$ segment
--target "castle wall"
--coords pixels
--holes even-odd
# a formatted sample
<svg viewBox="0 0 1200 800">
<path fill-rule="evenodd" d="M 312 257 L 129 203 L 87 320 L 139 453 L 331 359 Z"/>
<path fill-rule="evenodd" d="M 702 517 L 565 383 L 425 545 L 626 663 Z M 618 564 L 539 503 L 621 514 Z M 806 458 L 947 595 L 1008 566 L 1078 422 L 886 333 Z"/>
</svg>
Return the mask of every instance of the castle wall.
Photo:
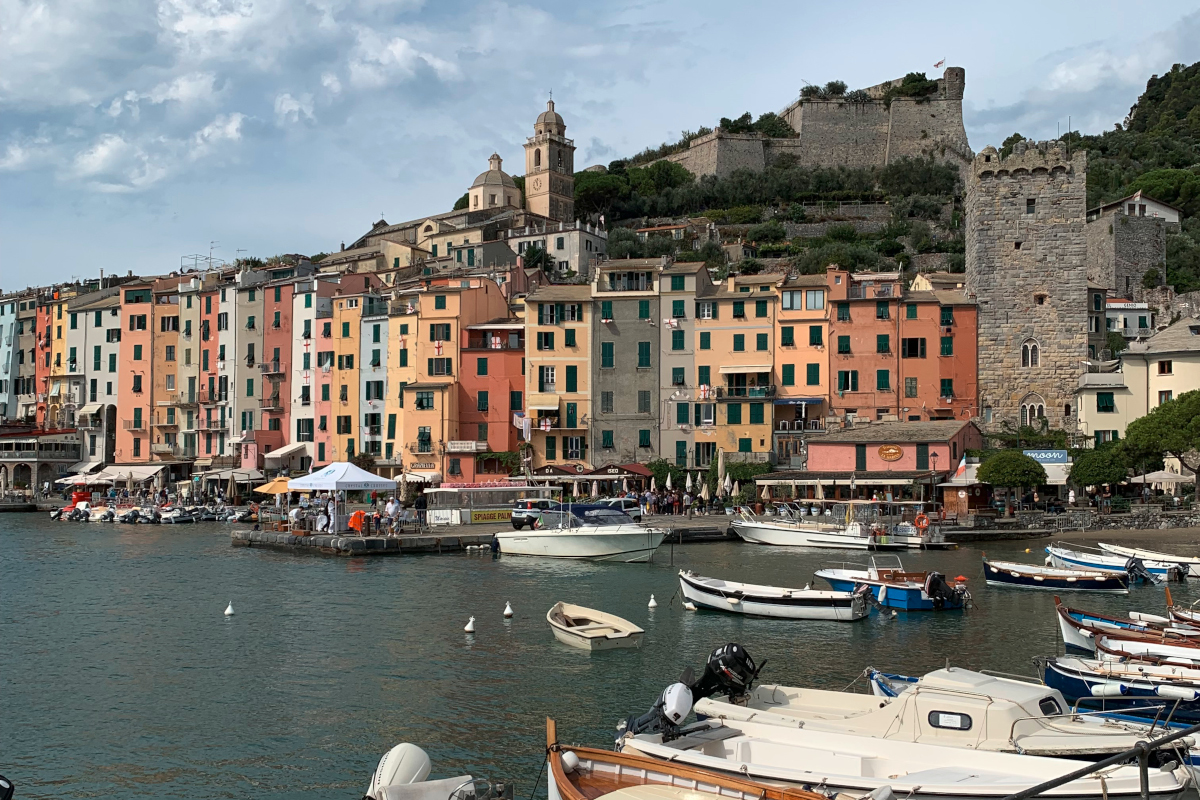
<svg viewBox="0 0 1200 800">
<path fill-rule="evenodd" d="M 737 170 L 762 171 L 766 167 L 765 143 L 773 141 L 756 135 L 729 134 L 719 130 L 693 141 L 687 150 L 668 156 L 664 159 L 678 163 L 695 175 L 714 175 L 718 177 L 726 177 Z"/>
<path fill-rule="evenodd" d="M 1087 352 L 1088 314 L 1086 280 L 1086 152 L 1076 152 L 1069 158 L 1060 146 L 1024 147 L 1019 144 L 1012 155 L 1003 160 L 991 146 L 973 160 L 967 184 L 966 215 L 966 274 L 968 291 L 978 300 L 979 376 L 980 404 L 986 424 L 991 413 L 992 423 L 1019 421 L 1022 404 L 1042 405 L 1051 427 L 1075 427 L 1074 394 Z M 1038 366 L 1022 364 L 1022 346 L 1038 344 Z M 1036 203 L 1031 214 L 1027 209 L 1029 199 Z"/>
<path fill-rule="evenodd" d="M 1119 211 L 1103 215 L 1087 224 L 1088 276 L 1090 281 L 1113 290 L 1114 296 L 1132 299 L 1141 287 L 1143 278 L 1150 269 L 1158 269 L 1161 282 L 1165 281 L 1165 261 L 1167 222 L 1162 218 L 1129 216 Z"/>
</svg>

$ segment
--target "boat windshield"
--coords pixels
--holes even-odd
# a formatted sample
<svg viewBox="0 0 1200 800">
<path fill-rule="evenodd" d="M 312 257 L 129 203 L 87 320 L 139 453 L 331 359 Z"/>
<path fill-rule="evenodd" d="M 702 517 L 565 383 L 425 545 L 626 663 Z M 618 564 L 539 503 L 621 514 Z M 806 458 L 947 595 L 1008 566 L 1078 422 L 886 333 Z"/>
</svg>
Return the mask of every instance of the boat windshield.
<svg viewBox="0 0 1200 800">
<path fill-rule="evenodd" d="M 542 528 L 572 528 L 580 526 L 580 521 L 571 514 L 561 511 L 541 511 L 539 515 L 539 523 L 537 527 Z"/>
<path fill-rule="evenodd" d="M 583 523 L 587 525 L 609 526 L 616 525 L 631 525 L 636 524 L 632 518 L 617 508 L 590 508 L 582 511 Z"/>
<path fill-rule="evenodd" d="M 872 567 L 877 570 L 886 570 L 903 572 L 903 566 L 898 556 L 890 555 L 878 555 L 872 557 L 871 562 Z"/>
</svg>

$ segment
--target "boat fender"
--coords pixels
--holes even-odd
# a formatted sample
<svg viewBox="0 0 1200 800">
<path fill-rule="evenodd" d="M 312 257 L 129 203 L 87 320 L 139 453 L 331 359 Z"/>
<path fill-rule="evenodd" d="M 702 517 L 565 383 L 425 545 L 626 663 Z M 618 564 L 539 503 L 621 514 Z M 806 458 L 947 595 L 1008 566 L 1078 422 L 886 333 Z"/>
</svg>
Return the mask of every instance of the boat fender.
<svg viewBox="0 0 1200 800">
<path fill-rule="evenodd" d="M 575 771 L 579 765 L 579 759 L 576 753 L 568 750 L 562 753 L 560 762 L 564 772 L 569 774 Z"/>
<path fill-rule="evenodd" d="M 1200 697 L 1200 693 L 1193 689 L 1178 686 L 1164 685 L 1160 685 L 1155 688 L 1156 695 L 1164 698 L 1177 699 L 1189 702 L 1195 701 Z"/>
<path fill-rule="evenodd" d="M 420 748 L 410 743 L 400 743 L 384 754 L 371 778 L 366 795 L 371 798 L 377 798 L 381 789 L 389 786 L 413 784 L 424 781 L 431 769 L 431 763 L 427 754 Z"/>
<path fill-rule="evenodd" d="M 1091 695 L 1095 697 L 1115 697 L 1124 695 L 1129 692 L 1129 686 L 1122 683 L 1098 683 L 1089 687 Z"/>
<path fill-rule="evenodd" d="M 896 796 L 889 785 L 884 785 L 879 787 L 878 787 L 866 795 L 866 798 L 870 798 L 872 800 L 896 800 Z"/>
</svg>

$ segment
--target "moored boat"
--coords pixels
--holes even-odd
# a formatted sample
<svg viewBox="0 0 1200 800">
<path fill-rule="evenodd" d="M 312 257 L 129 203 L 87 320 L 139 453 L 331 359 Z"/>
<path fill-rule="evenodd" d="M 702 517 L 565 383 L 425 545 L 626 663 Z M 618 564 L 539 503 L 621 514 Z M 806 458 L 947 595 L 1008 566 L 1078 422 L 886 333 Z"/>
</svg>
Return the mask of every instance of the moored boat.
<svg viewBox="0 0 1200 800">
<path fill-rule="evenodd" d="M 1186 572 L 1187 577 L 1200 578 L 1200 557 L 1181 556 L 1157 551 L 1121 546 L 1098 542 L 1097 546 L 1101 550 L 1115 555 L 1142 559 L 1145 562 L 1153 562 L 1176 565 Z"/>
<path fill-rule="evenodd" d="M 1178 665 L 1156 665 L 1066 656 L 1046 658 L 1039 662 L 1044 683 L 1062 693 L 1067 700 L 1081 708 L 1171 720 L 1192 724 L 1200 723 L 1200 670 Z"/>
<path fill-rule="evenodd" d="M 1122 618 L 1071 608 L 1064 605 L 1055 596 L 1056 614 L 1064 644 L 1069 648 L 1085 652 L 1094 652 L 1097 640 L 1104 636 L 1114 639 L 1124 639 L 1184 646 L 1200 647 L 1200 630 L 1181 624 L 1161 623 L 1144 619 Z"/>
<path fill-rule="evenodd" d="M 1186 568 L 1174 563 L 1154 561 L 1146 561 L 1139 558 L 1115 555 L 1094 549 L 1086 549 L 1078 545 L 1067 547 L 1061 543 L 1053 543 L 1045 548 L 1051 566 L 1062 568 L 1072 568 L 1129 574 L 1130 579 L 1156 583 L 1166 580 L 1183 580 L 1187 572 Z"/>
<path fill-rule="evenodd" d="M 647 562 L 666 536 L 666 530 L 641 526 L 627 515 L 610 505 L 564 505 L 560 511 L 542 511 L 536 528 L 528 531 L 516 530 L 498 532 L 496 536 L 502 554 L 628 562 Z"/>
<path fill-rule="evenodd" d="M 866 617 L 870 611 L 864 589 L 860 591 L 827 591 L 776 587 L 741 583 L 697 575 L 689 571 L 680 571 L 679 576 L 681 593 L 685 599 L 701 607 L 730 613 L 797 620 L 824 620 L 853 621 Z"/>
<path fill-rule="evenodd" d="M 817 570 L 814 574 L 828 582 L 833 589 L 840 591 L 854 591 L 861 586 L 867 586 L 883 607 L 905 610 L 934 610 L 963 608 L 972 598 L 965 584 L 957 579 L 952 586 L 940 572 L 906 572 L 898 557 L 892 556 L 874 556 L 868 566 L 843 564 Z"/>
<path fill-rule="evenodd" d="M 1129 594 L 1129 579 L 1127 575 L 1112 572 L 1062 568 L 1014 562 L 989 560 L 985 554 L 983 561 L 985 580 L 989 585 L 1065 591 L 1080 591 Z"/>
<path fill-rule="evenodd" d="M 549 610 L 546 617 L 556 639 L 566 645 L 585 650 L 603 650 L 638 647 L 644 633 L 643 629 L 627 620 L 608 613 L 559 601 Z"/>
</svg>

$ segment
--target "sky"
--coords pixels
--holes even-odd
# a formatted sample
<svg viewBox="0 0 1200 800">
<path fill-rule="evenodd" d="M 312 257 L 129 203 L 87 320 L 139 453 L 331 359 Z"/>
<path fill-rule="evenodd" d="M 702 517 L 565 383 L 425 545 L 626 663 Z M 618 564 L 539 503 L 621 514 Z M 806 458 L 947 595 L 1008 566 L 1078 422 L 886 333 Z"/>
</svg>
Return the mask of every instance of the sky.
<svg viewBox="0 0 1200 800">
<path fill-rule="evenodd" d="M 805 84 L 839 79 L 856 89 L 919 70 L 933 75 L 936 61 L 966 68 L 965 125 L 974 151 L 1018 131 L 1032 139 L 1052 138 L 1062 129 L 1099 132 L 1122 120 L 1151 75 L 1200 60 L 1200 11 L 1194 2 L 1064 4 L 1013 0 L 1000 4 L 745 2 L 678 0 L 591 3 L 485 0 L 0 0 L 0 292 L 105 273 L 166 274 L 198 254 L 223 258 L 332 251 L 362 235 L 381 216 L 394 223 L 448 210 L 497 151 L 511 174 L 523 172 L 523 143 L 551 91 L 577 147 L 576 168 L 624 157 L 725 117 L 782 110 Z"/>
</svg>

